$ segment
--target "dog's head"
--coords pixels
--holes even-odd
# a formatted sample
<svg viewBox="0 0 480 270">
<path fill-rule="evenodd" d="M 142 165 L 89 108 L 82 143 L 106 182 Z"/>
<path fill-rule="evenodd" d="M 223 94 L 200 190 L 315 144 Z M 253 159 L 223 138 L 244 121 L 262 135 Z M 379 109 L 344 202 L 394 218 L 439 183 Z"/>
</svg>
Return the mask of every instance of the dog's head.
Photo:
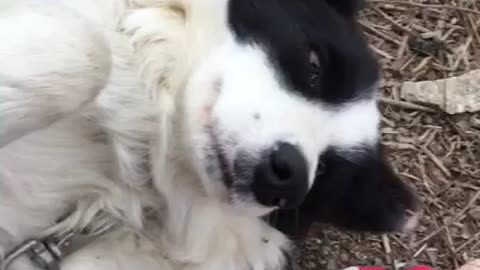
<svg viewBox="0 0 480 270">
<path fill-rule="evenodd" d="M 227 200 L 236 207 L 256 216 L 264 215 L 275 209 L 292 209 L 307 226 L 314 221 L 321 221 L 351 229 L 381 232 L 401 229 L 411 223 L 411 211 L 415 211 L 415 196 L 392 172 L 382 155 L 378 125 L 380 120 L 376 99 L 379 68 L 359 30 L 355 17 L 362 1 L 355 0 L 221 0 L 216 2 L 217 13 L 216 29 L 197 33 L 198 38 L 209 38 L 208 33 L 216 32 L 214 45 L 201 60 L 187 84 L 185 99 L 187 143 L 192 146 L 193 164 L 200 175 L 204 187 L 210 195 Z M 288 227 L 280 221 L 281 230 L 288 231 Z"/>
</svg>

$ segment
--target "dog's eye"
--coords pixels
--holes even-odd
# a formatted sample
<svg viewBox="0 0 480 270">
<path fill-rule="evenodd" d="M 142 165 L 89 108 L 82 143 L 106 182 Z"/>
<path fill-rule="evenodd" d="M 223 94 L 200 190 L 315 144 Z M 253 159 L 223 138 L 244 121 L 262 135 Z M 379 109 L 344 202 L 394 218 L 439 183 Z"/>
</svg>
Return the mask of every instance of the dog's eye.
<svg viewBox="0 0 480 270">
<path fill-rule="evenodd" d="M 320 159 L 317 165 L 315 176 L 316 174 L 316 178 L 317 177 L 324 175 L 326 171 L 326 167 L 325 164 L 322 159 Z"/>
<path fill-rule="evenodd" d="M 311 51 L 309 55 L 310 71 L 310 87 L 313 88 L 317 87 L 319 83 L 320 79 L 320 61 L 319 57 L 317 53 L 313 51 Z"/>
</svg>

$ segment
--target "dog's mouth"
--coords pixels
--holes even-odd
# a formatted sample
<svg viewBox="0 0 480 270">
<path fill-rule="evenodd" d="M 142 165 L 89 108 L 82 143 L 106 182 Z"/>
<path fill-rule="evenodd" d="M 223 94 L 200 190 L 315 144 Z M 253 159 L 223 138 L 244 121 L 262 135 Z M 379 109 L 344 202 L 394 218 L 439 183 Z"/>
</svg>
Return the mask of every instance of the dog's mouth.
<svg viewBox="0 0 480 270">
<path fill-rule="evenodd" d="M 249 216 L 262 217 L 266 220 L 267 216 L 271 220 L 269 224 L 274 225 L 276 221 L 275 213 L 277 208 L 260 205 L 253 196 L 249 188 L 249 180 L 243 178 L 236 175 L 233 163 L 230 159 L 226 149 L 228 145 L 223 143 L 214 125 L 209 125 L 207 128 L 207 132 L 209 139 L 209 144 L 207 150 L 210 164 L 208 165 L 215 178 L 222 182 L 228 191 L 225 198 L 238 212 Z"/>
<path fill-rule="evenodd" d="M 228 188 L 232 187 L 234 181 L 234 177 L 233 170 L 229 162 L 224 148 L 221 143 L 216 131 L 214 125 L 209 125 L 207 128 L 207 132 L 209 137 L 210 143 L 210 151 L 212 151 L 217 164 L 217 168 L 221 175 L 223 181 Z"/>
</svg>

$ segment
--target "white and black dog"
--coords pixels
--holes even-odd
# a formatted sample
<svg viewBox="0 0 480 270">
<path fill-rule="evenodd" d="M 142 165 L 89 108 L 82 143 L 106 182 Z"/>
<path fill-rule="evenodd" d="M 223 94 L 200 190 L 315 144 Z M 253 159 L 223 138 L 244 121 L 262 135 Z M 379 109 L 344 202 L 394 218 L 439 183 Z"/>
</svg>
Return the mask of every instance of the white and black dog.
<svg viewBox="0 0 480 270">
<path fill-rule="evenodd" d="M 394 175 L 383 156 L 378 127 L 380 120 L 376 99 L 379 70 L 356 23 L 356 15 L 363 2 L 359 0 L 0 0 L 0 255 L 5 258 L 25 241 L 85 230 L 104 233 L 64 258 L 61 269 L 75 269 L 270 270 L 289 269 L 292 246 L 289 238 L 303 236 L 313 222 L 322 222 L 352 230 L 378 232 L 400 231 L 412 227 L 415 222 L 416 199 L 411 190 Z M 26 256 L 21 256 L 9 263 L 8 269 L 40 269 Z"/>
</svg>

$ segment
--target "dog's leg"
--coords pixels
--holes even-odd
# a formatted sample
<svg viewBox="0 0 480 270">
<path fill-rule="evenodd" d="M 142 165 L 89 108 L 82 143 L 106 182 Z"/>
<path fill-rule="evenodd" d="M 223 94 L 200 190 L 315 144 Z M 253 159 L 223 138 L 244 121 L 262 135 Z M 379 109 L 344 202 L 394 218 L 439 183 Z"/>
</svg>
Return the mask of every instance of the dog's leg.
<svg viewBox="0 0 480 270">
<path fill-rule="evenodd" d="M 29 133 L 47 126 L 80 108 L 93 99 L 105 85 L 109 75 L 110 65 L 110 53 L 108 47 L 99 34 L 92 30 L 91 26 L 82 18 L 71 12 L 66 8 L 51 1 L 47 2 L 16 0 L 8 0 L 0 2 L 0 148 Z"/>
</svg>

